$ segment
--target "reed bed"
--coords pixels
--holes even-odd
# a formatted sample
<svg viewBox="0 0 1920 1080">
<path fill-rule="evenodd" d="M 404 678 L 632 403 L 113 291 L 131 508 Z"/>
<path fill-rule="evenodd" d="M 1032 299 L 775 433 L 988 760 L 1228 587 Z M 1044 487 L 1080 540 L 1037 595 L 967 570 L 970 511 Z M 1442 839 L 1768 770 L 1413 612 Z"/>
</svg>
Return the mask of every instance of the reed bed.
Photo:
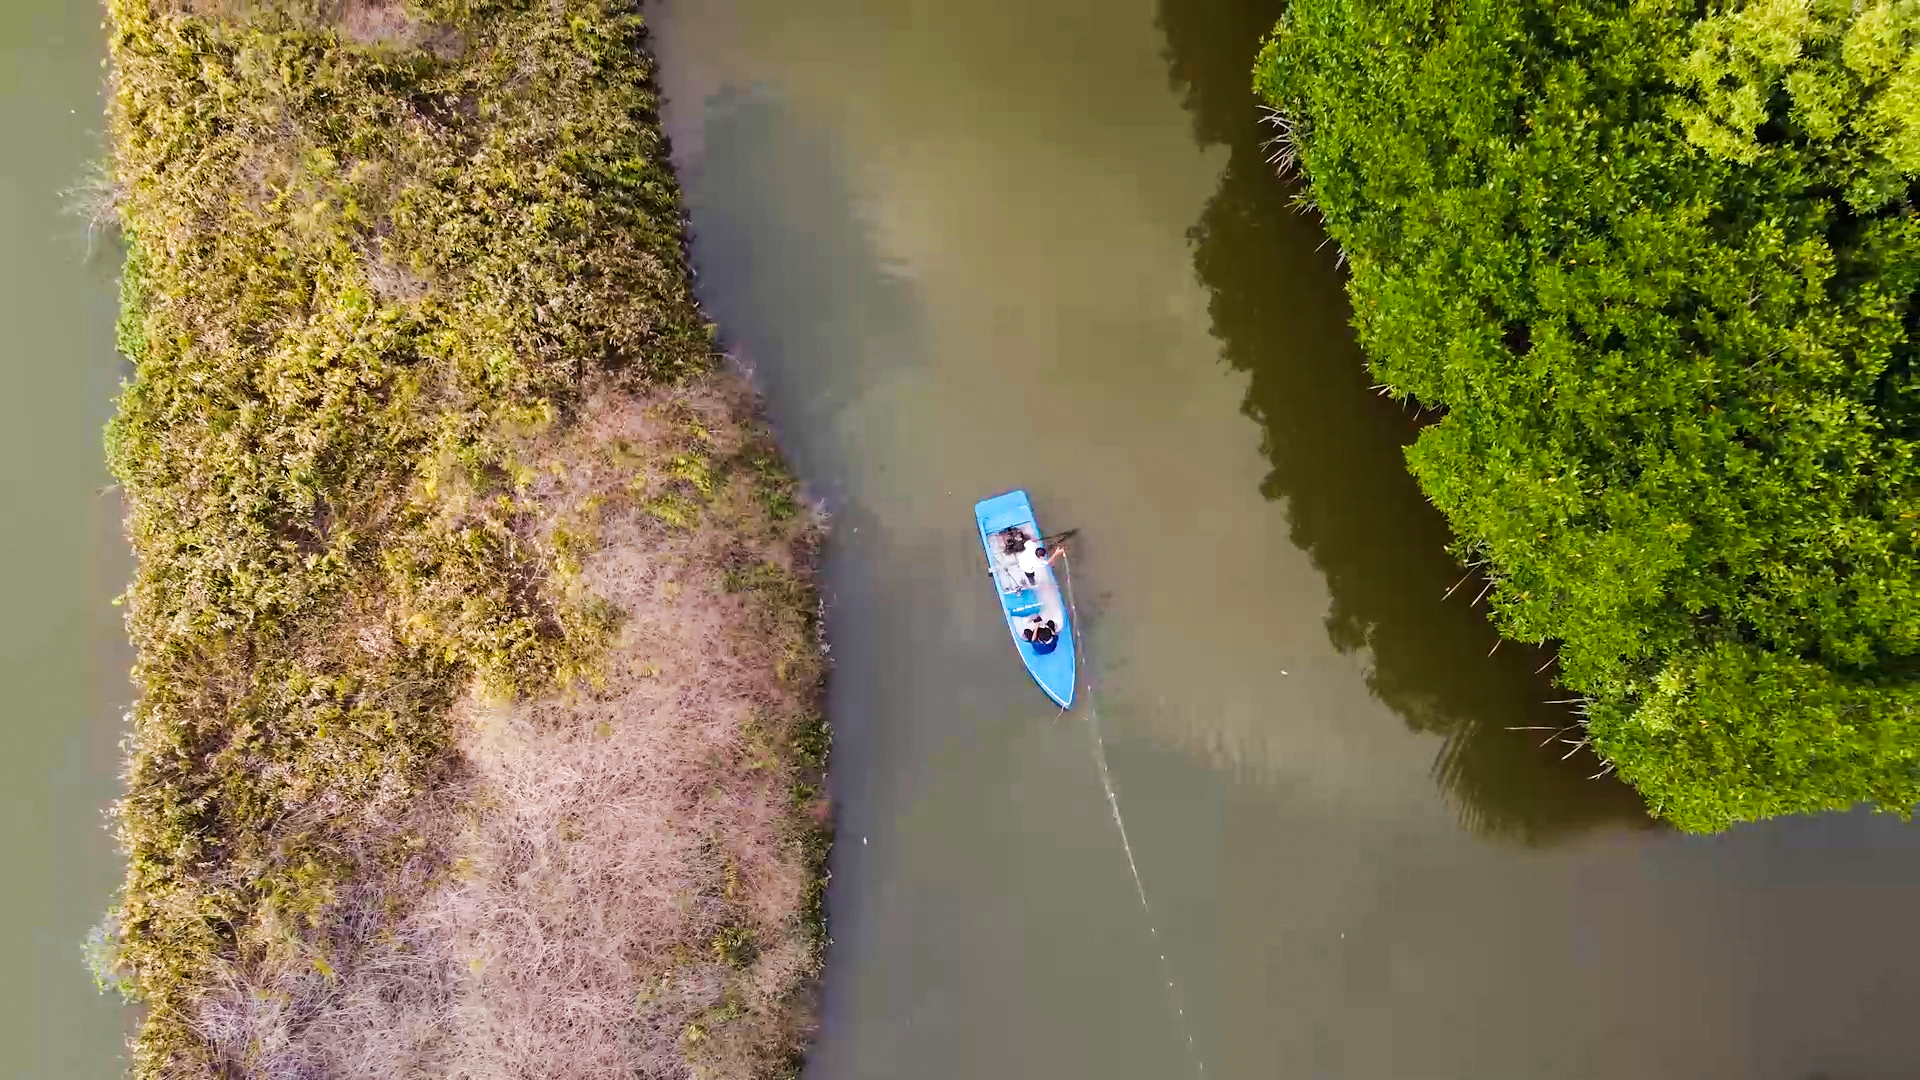
<svg viewBox="0 0 1920 1080">
<path fill-rule="evenodd" d="M 126 601 L 140 688 L 118 821 L 130 865 L 101 964 L 147 1008 L 132 1054 L 137 1077 L 757 1077 L 791 1074 L 804 1047 L 823 941 L 826 730 L 817 708 L 824 667 L 812 574 L 823 522 L 798 496 L 743 378 L 724 369 L 688 285 L 681 209 L 658 128 L 641 21 L 621 4 L 586 0 L 111 0 L 113 191 L 129 252 L 120 340 L 135 369 L 108 437 L 138 564 Z"/>
</svg>

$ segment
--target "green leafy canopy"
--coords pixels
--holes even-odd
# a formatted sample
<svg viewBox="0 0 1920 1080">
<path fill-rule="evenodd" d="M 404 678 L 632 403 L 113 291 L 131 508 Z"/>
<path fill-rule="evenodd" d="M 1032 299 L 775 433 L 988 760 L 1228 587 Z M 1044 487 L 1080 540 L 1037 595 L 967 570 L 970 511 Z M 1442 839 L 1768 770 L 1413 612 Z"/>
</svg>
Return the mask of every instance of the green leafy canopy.
<svg viewBox="0 0 1920 1080">
<path fill-rule="evenodd" d="M 1349 259 L 1356 327 L 1379 378 L 1441 414 L 1408 452 L 1410 468 L 1456 529 L 1460 554 L 1493 574 L 1497 623 L 1512 638 L 1561 641 L 1561 680 L 1589 697 L 1589 736 L 1662 815 L 1689 829 L 1869 802 L 1904 813 L 1920 800 L 1920 494 L 1914 458 L 1920 400 L 1913 369 L 1920 265 L 1920 0 L 1717 0 L 1704 6 L 1672 0 L 1296 0 L 1260 56 L 1255 82 L 1283 118 L 1314 203 Z"/>
</svg>

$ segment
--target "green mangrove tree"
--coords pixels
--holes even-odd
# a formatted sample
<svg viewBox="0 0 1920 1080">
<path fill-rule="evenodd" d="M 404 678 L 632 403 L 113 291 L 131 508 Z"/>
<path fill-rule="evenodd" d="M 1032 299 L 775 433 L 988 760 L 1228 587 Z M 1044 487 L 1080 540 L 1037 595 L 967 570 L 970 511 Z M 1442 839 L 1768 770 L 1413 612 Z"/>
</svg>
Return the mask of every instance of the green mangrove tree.
<svg viewBox="0 0 1920 1080">
<path fill-rule="evenodd" d="M 1867 802 L 1904 812 L 1920 799 L 1920 490 L 1914 456 L 1920 409 L 1914 366 L 1920 258 L 1920 4 L 1912 0 L 1568 0 L 1295 0 L 1257 61 L 1256 81 L 1283 131 L 1277 148 L 1349 260 L 1356 328 L 1379 379 L 1436 415 L 1408 453 L 1411 470 L 1454 526 L 1460 555 L 1492 576 L 1497 624 L 1514 639 L 1560 641 L 1561 681 L 1589 699 L 1588 737 L 1660 814 L 1689 829 Z"/>
</svg>

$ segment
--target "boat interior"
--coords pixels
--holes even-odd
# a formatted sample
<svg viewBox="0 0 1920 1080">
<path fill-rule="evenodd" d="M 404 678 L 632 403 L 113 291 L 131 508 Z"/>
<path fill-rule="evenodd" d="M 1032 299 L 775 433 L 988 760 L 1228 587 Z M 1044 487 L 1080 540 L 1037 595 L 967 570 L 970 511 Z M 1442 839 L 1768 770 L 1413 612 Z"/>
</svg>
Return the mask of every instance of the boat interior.
<svg viewBox="0 0 1920 1080">
<path fill-rule="evenodd" d="M 1067 621 L 1058 581 L 1051 566 L 1046 567 L 1034 582 L 1029 583 L 1018 566 L 1017 549 L 1009 552 L 1010 541 L 1039 539 L 1027 526 L 1015 526 L 992 534 L 990 566 L 997 586 L 1003 594 L 1008 618 L 1016 631 L 1038 617 L 1041 622 L 1051 621 L 1057 628 L 1065 629 Z"/>
</svg>

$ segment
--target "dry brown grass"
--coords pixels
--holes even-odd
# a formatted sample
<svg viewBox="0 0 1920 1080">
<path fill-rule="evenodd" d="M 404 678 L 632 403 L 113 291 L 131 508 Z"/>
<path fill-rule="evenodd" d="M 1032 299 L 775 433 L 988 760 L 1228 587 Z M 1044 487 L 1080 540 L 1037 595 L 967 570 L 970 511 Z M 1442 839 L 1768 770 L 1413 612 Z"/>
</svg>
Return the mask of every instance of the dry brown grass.
<svg viewBox="0 0 1920 1080">
<path fill-rule="evenodd" d="M 407 12 L 405 0 L 156 0 L 157 10 L 169 13 L 238 21 L 258 18 L 270 14 L 284 16 L 305 27 L 336 26 L 350 39 L 363 44 L 403 40 L 413 29 L 415 21 Z"/>
<path fill-rule="evenodd" d="M 408 14 L 403 0 L 343 0 L 340 6 L 338 17 L 342 31 L 350 38 L 363 44 L 409 42 L 416 29 L 416 23 Z"/>
<path fill-rule="evenodd" d="M 556 513 L 534 527 L 551 551 L 567 547 L 557 534 L 592 535 L 578 580 L 619 612 L 623 624 L 596 685 L 517 704 L 466 696 L 455 709 L 458 759 L 425 799 L 359 837 L 355 873 L 312 940 L 251 966 L 231 965 L 200 1003 L 196 1024 L 222 1075 L 284 1078 L 402 1076 L 497 1078 L 759 1077 L 786 1071 L 809 1032 L 809 984 L 818 969 L 819 748 L 806 748 L 822 666 L 813 620 L 791 603 L 808 579 L 821 526 L 812 514 L 787 513 L 755 462 L 766 438 L 751 422 L 752 397 L 737 377 L 720 376 L 687 388 L 636 395 L 607 390 L 590 398 L 579 420 L 542 450 L 538 500 Z M 704 507 L 692 527 L 662 520 L 656 499 L 701 485 L 705 461 Z"/>
</svg>

